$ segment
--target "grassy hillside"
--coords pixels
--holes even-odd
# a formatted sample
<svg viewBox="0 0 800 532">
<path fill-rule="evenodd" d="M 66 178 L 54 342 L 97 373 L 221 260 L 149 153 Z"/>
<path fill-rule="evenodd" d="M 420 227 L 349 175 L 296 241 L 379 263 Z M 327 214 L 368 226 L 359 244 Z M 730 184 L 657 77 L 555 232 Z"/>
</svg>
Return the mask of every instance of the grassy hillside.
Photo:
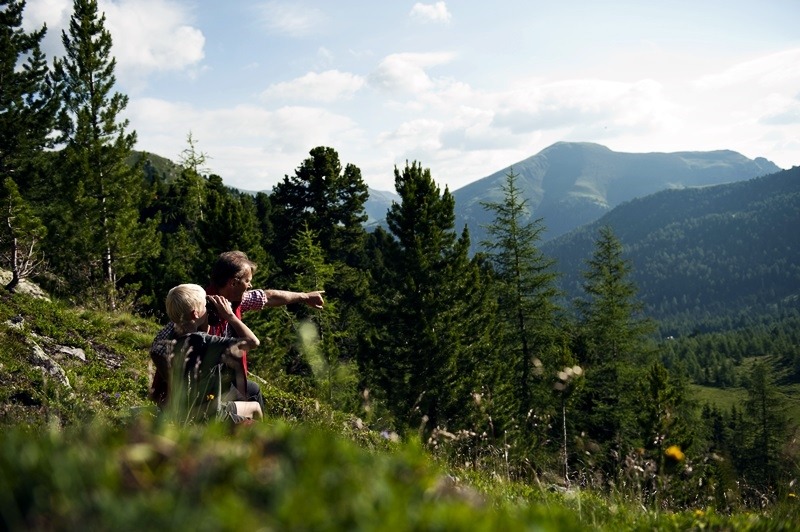
<svg viewBox="0 0 800 532">
<path fill-rule="evenodd" d="M 467 451 L 486 455 L 483 460 L 450 459 L 459 455 L 435 450 L 412 437 L 402 441 L 377 434 L 355 417 L 331 410 L 317 401 L 262 383 L 268 408 L 266 421 L 252 425 L 177 425 L 153 414 L 145 396 L 149 377 L 147 348 L 159 324 L 129 315 L 96 312 L 21 294 L 0 293 L 0 431 L 0 527 L 10 530 L 230 530 L 237 529 L 298 530 L 682 530 L 693 529 L 746 530 L 789 529 L 800 521 L 800 507 L 793 498 L 763 511 L 723 515 L 701 503 L 671 510 L 642 505 L 642 486 L 633 483 L 608 494 L 580 488 L 563 489 L 535 477 L 513 479 L 504 473 L 502 453 L 483 449 Z"/>
</svg>

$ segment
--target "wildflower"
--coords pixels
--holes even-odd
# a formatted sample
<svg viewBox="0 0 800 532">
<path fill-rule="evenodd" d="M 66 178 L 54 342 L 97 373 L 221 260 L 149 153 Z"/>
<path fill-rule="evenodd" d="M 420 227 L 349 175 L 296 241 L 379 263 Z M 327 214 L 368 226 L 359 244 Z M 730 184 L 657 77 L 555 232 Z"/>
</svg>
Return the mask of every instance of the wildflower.
<svg viewBox="0 0 800 532">
<path fill-rule="evenodd" d="M 206 397 L 206 401 L 211 401 L 216 397 L 212 394 L 208 394 Z"/>
<path fill-rule="evenodd" d="M 705 513 L 702 509 L 696 509 L 694 512 L 694 516 L 697 518 L 703 517 Z"/>
<path fill-rule="evenodd" d="M 670 458 L 678 462 L 685 460 L 685 455 L 682 451 L 678 445 L 672 445 L 665 450 L 665 455 Z"/>
<path fill-rule="evenodd" d="M 798 496 L 795 493 L 791 492 L 789 494 L 788 492 L 788 497 L 791 498 L 795 498 Z"/>
</svg>

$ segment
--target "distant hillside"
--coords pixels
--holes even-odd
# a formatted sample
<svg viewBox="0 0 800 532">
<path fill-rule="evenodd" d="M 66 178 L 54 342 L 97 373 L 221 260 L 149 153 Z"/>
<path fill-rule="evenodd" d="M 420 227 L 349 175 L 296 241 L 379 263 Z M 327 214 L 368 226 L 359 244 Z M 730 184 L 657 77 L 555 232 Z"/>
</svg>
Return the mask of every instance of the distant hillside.
<svg viewBox="0 0 800 532">
<path fill-rule="evenodd" d="M 764 158 L 751 160 L 733 151 L 659 153 L 618 153 L 598 144 L 559 142 L 526 159 L 455 191 L 457 229 L 468 225 L 474 246 L 486 237 L 482 227 L 491 222 L 492 214 L 487 212 L 480 202 L 497 202 L 502 200 L 503 194 L 501 188 L 511 167 L 519 176 L 518 185 L 527 201 L 534 219 L 543 218 L 546 227 L 545 240 L 556 237 L 582 225 L 593 221 L 623 202 L 667 189 L 704 186 L 745 180 L 779 171 L 779 167 Z"/>
<path fill-rule="evenodd" d="M 143 168 L 147 179 L 151 182 L 157 176 L 162 176 L 167 183 L 171 182 L 180 174 L 180 166 L 168 159 L 152 153 L 135 151 L 131 156 L 130 163 L 134 164 L 143 160 Z M 399 201 L 399 196 L 392 192 L 376 190 L 369 188 L 369 197 L 364 208 L 368 218 L 366 225 L 369 229 L 384 221 L 388 209 L 393 201 Z M 235 189 L 241 192 L 255 196 L 259 192 L 271 193 L 271 189 L 256 191 L 240 189 Z"/>
<path fill-rule="evenodd" d="M 774 174 L 742 182 L 703 188 L 665 191 L 622 204 L 594 222 L 544 244 L 542 250 L 558 261 L 557 269 L 564 274 L 562 285 L 570 297 L 579 296 L 585 260 L 591 255 L 600 225 L 610 225 L 622 243 L 633 268 L 633 276 L 650 316 L 660 319 L 698 324 L 709 319 L 746 313 L 754 315 L 800 305 L 800 166 Z"/>
<path fill-rule="evenodd" d="M 161 176 L 168 184 L 177 178 L 181 170 L 180 166 L 167 158 L 148 152 L 134 151 L 131 155 L 129 162 L 132 164 L 142 162 L 145 175 L 149 182 L 152 182 L 156 176 Z"/>
</svg>

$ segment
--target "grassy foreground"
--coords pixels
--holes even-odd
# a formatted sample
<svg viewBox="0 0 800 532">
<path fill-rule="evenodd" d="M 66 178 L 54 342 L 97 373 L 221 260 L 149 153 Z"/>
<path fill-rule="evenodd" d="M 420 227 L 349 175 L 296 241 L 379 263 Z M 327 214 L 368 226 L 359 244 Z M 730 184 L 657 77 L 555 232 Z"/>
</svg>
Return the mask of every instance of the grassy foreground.
<svg viewBox="0 0 800 532">
<path fill-rule="evenodd" d="M 313 399 L 263 384 L 268 407 L 267 421 L 251 425 L 176 425 L 153 415 L 145 398 L 148 379 L 147 349 L 158 324 L 128 315 L 90 311 L 20 295 L 0 294 L 0 451 L 0 529 L 11 530 L 535 530 L 797 530 L 800 525 L 800 504 L 795 497 L 762 511 L 724 515 L 706 507 L 673 512 L 646 507 L 621 493 L 555 489 L 535 482 L 515 482 L 486 470 L 462 469 L 432 455 L 416 438 L 396 442 L 382 437 L 351 416 L 331 410 Z"/>
</svg>

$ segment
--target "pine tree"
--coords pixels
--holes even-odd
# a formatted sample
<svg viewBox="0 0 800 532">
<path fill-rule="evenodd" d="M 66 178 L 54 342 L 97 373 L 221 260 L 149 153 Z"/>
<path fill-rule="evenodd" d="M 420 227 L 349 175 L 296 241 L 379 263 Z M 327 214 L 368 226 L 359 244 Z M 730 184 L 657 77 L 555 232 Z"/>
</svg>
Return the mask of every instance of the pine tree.
<svg viewBox="0 0 800 532">
<path fill-rule="evenodd" d="M 97 2 L 93 0 L 76 0 L 68 31 L 61 32 L 66 56 L 55 61 L 54 74 L 61 87 L 64 105 L 59 113 L 58 126 L 61 133 L 59 141 L 65 144 L 60 163 L 59 203 L 54 210 L 50 229 L 52 249 L 58 249 L 58 265 L 74 288 L 89 290 L 101 289 L 110 308 L 116 308 L 118 286 L 123 277 L 133 272 L 141 259 L 158 253 L 158 242 L 155 236 L 155 221 L 144 222 L 139 219 L 139 209 L 144 206 L 146 188 L 141 170 L 127 163 L 137 138 L 135 132 L 127 132 L 128 120 L 118 120 L 128 103 L 127 96 L 114 91 L 116 61 L 111 55 L 112 37 L 105 27 L 105 15 L 98 15 Z"/>
<path fill-rule="evenodd" d="M 375 277 L 381 284 L 373 287 L 382 302 L 371 317 L 376 329 L 369 340 L 370 347 L 362 352 L 364 364 L 372 382 L 382 390 L 388 405 L 402 426 L 409 427 L 424 422 L 430 427 L 446 424 L 464 425 L 472 414 L 472 394 L 479 392 L 485 364 L 492 356 L 493 315 L 497 305 L 489 296 L 484 274 L 476 262 L 468 258 L 469 236 L 466 230 L 458 238 L 454 231 L 454 199 L 446 188 L 442 193 L 427 170 L 414 163 L 401 171 L 395 168 L 395 187 L 402 200 L 390 208 L 386 221 L 393 238 L 382 240 L 383 270 L 375 272 Z"/>
<path fill-rule="evenodd" d="M 2 226 L 0 226 L 0 257 L 4 266 L 8 267 L 12 273 L 12 278 L 6 286 L 8 290 L 12 291 L 16 288 L 20 281 L 41 270 L 44 264 L 44 258 L 39 248 L 41 241 L 46 233 L 46 229 L 31 207 L 22 197 L 13 179 L 7 177 L 3 183 L 2 193 L 0 197 L 2 201 Z"/>
<path fill-rule="evenodd" d="M 354 339 L 361 335 L 358 331 L 364 327 L 361 307 L 367 295 L 367 282 L 363 250 L 366 234 L 363 225 L 367 218 L 364 207 L 368 194 L 368 189 L 362 178 L 360 169 L 351 163 L 342 168 L 337 151 L 328 147 L 318 147 L 310 150 L 310 157 L 304 160 L 291 177 L 287 175 L 274 189 L 270 197 L 270 228 L 274 237 L 269 250 L 280 274 L 272 281 L 282 285 L 291 282 L 295 273 L 285 259 L 291 252 L 292 239 L 307 227 L 314 233 L 328 263 L 334 266 L 335 275 L 326 286 L 326 293 L 339 303 L 339 313 L 343 329 L 350 331 L 341 337 L 340 349 L 351 355 L 355 350 Z"/>
<path fill-rule="evenodd" d="M 252 196 L 225 187 L 220 176 L 213 174 L 208 177 L 206 185 L 206 200 L 204 217 L 198 225 L 200 233 L 199 239 L 209 265 L 220 252 L 232 250 L 240 250 L 246 253 L 250 259 L 259 264 L 263 264 L 266 254 L 262 248 L 255 202 Z"/>
<path fill-rule="evenodd" d="M 546 257 L 537 246 L 545 229 L 542 218 L 526 223 L 528 215 L 527 201 L 517 186 L 518 175 L 511 168 L 502 189 L 504 196 L 502 202 L 485 202 L 482 206 L 496 215 L 493 222 L 485 228 L 489 239 L 481 243 L 487 251 L 495 273 L 500 315 L 506 331 L 502 341 L 506 354 L 503 366 L 511 373 L 504 381 L 512 383 L 508 400 L 517 404 L 513 409 L 518 419 L 525 419 L 534 406 L 541 413 L 546 407 L 541 403 L 550 397 L 541 378 L 534 378 L 540 362 L 545 361 L 547 370 L 556 370 L 556 361 L 553 355 L 562 343 L 556 320 L 558 308 L 554 301 L 558 294 L 555 284 L 557 275 L 553 270 L 555 261 Z M 534 401 L 534 388 L 537 382 L 541 391 Z"/>
<path fill-rule="evenodd" d="M 31 33 L 25 33 L 22 29 L 22 17 L 25 1 L 0 0 L 0 73 L 0 179 L 12 178 L 23 195 L 29 199 L 33 199 L 34 171 L 44 149 L 53 146 L 49 135 L 53 131 L 56 113 L 59 103 L 44 55 L 40 46 L 46 32 L 46 26 Z M 46 189 L 37 195 L 50 194 Z"/>
<path fill-rule="evenodd" d="M 364 208 L 368 195 L 368 189 L 361 176 L 360 168 L 348 163 L 343 170 L 337 151 L 328 147 L 318 147 L 310 150 L 310 155 L 295 171 L 295 175 L 291 177 L 287 175 L 282 182 L 276 185 L 271 196 L 272 210 L 272 223 L 276 231 L 275 255 L 285 257 L 291 246 L 292 239 L 306 227 L 318 235 L 320 246 L 324 250 L 329 261 L 352 265 L 351 257 L 363 247 L 364 230 L 362 225 L 367 218 Z"/>
</svg>

